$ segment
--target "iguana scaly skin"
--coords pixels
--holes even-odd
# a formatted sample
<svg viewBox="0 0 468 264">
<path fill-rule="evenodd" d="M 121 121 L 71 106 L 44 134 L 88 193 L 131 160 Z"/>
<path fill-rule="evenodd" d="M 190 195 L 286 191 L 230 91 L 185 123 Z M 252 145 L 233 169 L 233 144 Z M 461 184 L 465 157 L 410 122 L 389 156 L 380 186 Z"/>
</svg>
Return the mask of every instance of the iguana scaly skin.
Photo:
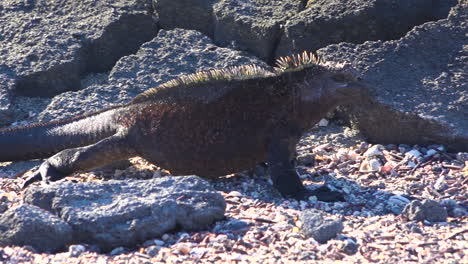
<svg viewBox="0 0 468 264">
<path fill-rule="evenodd" d="M 342 67 L 326 65 L 311 54 L 304 54 L 280 59 L 274 73 L 254 66 L 245 66 L 186 75 L 151 89 L 139 95 L 129 104 L 65 120 L 0 130 L 0 161 L 8 161 L 47 157 L 57 153 L 46 160 L 25 184 L 25 186 L 41 179 L 47 183 L 61 179 L 75 171 L 92 169 L 114 161 L 140 156 L 178 175 L 194 174 L 211 178 L 252 168 L 259 163 L 267 160 L 273 185 L 284 195 L 303 200 L 310 195 L 317 195 L 319 199 L 329 201 L 341 199 L 339 193 L 320 190 L 311 193 L 303 186 L 293 164 L 296 144 L 303 133 L 338 105 L 352 103 L 362 96 L 365 86 L 350 74 L 344 73 Z"/>
</svg>

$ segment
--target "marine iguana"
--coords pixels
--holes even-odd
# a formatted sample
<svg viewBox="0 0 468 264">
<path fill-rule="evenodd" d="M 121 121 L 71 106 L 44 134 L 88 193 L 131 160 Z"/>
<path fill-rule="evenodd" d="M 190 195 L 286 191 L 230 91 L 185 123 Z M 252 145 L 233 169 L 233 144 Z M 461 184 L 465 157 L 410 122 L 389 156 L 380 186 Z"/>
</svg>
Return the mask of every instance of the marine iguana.
<svg viewBox="0 0 468 264">
<path fill-rule="evenodd" d="M 76 171 L 92 169 L 114 161 L 140 156 L 176 175 L 193 174 L 209 178 L 253 168 L 256 164 L 267 161 L 273 184 L 283 196 L 306 200 L 310 195 L 316 195 L 320 200 L 329 201 L 342 200 L 341 194 L 323 187 L 311 192 L 305 188 L 297 174 L 293 163 L 296 145 L 302 134 L 338 105 L 352 103 L 365 92 L 365 85 L 352 75 L 344 71 L 342 66 L 327 64 L 311 54 L 305 52 L 300 55 L 280 58 L 274 71 L 269 71 L 253 65 L 214 70 L 182 76 L 139 94 L 128 104 L 68 119 L 0 130 L 0 161 L 12 161 L 53 156 L 44 161 L 36 172 L 24 183 L 24 187 L 41 179 L 47 183 L 59 180 Z"/>
</svg>

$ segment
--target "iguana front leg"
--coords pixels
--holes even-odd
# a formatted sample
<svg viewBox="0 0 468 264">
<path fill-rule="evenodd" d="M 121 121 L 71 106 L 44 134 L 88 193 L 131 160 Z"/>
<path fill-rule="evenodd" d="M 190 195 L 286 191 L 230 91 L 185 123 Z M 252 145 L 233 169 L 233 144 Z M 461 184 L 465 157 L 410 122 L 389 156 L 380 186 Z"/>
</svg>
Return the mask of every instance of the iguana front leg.
<svg viewBox="0 0 468 264">
<path fill-rule="evenodd" d="M 271 179 L 275 188 L 279 190 L 282 195 L 286 197 L 291 197 L 300 200 L 306 200 L 310 196 L 316 196 L 318 200 L 329 202 L 344 201 L 343 195 L 341 193 L 331 190 L 325 186 L 323 186 L 313 191 L 306 189 L 302 183 L 295 169 L 294 163 L 295 143 L 297 142 L 286 137 L 274 136 L 269 143 L 268 156 L 268 162 Z"/>
<path fill-rule="evenodd" d="M 48 183 L 62 179 L 66 176 L 76 171 L 87 170 L 99 167 L 112 162 L 129 158 L 136 155 L 135 151 L 128 145 L 128 141 L 124 133 L 119 133 L 101 140 L 94 144 L 83 147 L 74 148 L 70 149 L 66 149 L 54 155 L 42 163 L 39 168 L 31 177 L 27 179 L 23 185 L 24 188 L 33 183 L 42 179 L 43 182 Z"/>
</svg>

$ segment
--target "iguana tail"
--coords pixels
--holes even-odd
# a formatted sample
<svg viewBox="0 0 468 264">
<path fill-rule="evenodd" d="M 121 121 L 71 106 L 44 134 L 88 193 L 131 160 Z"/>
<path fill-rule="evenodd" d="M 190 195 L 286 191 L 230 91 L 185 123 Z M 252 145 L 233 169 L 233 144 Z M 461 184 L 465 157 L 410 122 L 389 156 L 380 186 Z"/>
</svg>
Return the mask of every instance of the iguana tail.
<svg viewBox="0 0 468 264">
<path fill-rule="evenodd" d="M 72 118 L 55 121 L 24 126 L 0 129 L 0 161 L 10 161 L 23 160 L 48 157 L 64 149 L 89 145 L 116 133 L 119 127 L 116 121 L 121 110 L 116 107 Z"/>
</svg>

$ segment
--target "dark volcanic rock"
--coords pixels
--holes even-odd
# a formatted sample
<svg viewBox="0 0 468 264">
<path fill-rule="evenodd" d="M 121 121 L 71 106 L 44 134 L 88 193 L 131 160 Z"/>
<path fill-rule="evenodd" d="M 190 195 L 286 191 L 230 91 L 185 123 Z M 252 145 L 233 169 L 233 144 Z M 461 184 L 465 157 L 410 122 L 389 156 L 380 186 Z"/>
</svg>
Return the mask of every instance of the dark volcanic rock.
<svg viewBox="0 0 468 264">
<path fill-rule="evenodd" d="M 65 245 L 70 244 L 72 237 L 72 228 L 66 222 L 47 211 L 31 205 L 25 204 L 9 209 L 0 216 L 0 245 L 4 246 L 11 245 L 23 246 L 28 245 L 39 251 L 54 252 L 63 249 Z"/>
<path fill-rule="evenodd" d="M 36 120 L 48 120 L 69 117 L 102 109 L 111 105 L 127 103 L 137 94 L 180 75 L 217 68 L 223 68 L 249 64 L 255 64 L 264 67 L 268 67 L 264 62 L 249 54 L 215 46 L 209 38 L 198 32 L 191 30 L 176 29 L 171 31 L 161 30 L 156 38 L 142 45 L 136 54 L 121 58 L 116 64 L 110 73 L 109 78 L 105 77 L 105 84 L 96 84 L 75 92 L 67 92 L 54 97 L 51 102 L 42 113 L 39 113 Z"/>
<path fill-rule="evenodd" d="M 283 1 L 279 0 L 265 1 L 249 1 L 223 0 L 214 5 L 214 12 L 216 19 L 214 37 L 216 43 L 225 46 L 230 44 L 237 49 L 246 50 L 267 61 L 271 61 L 274 56 L 274 50 L 282 33 L 282 27 L 288 18 L 296 14 L 303 9 L 303 1 L 299 0 L 295 0 Z"/>
<path fill-rule="evenodd" d="M 367 42 L 361 45 L 347 44 L 332 45 L 318 51 L 318 54 L 326 60 L 341 62 L 349 62 L 363 73 L 363 78 L 373 90 L 374 101 L 360 104 L 346 111 L 353 113 L 352 119 L 360 130 L 372 141 L 382 143 L 429 144 L 434 143 L 446 145 L 452 150 L 468 151 L 468 74 L 468 49 L 466 37 L 468 33 L 468 9 L 466 5 L 460 5 L 452 10 L 448 18 L 416 27 L 400 40 L 384 42 Z"/>
<path fill-rule="evenodd" d="M 431 200 L 425 200 L 422 202 L 415 200 L 408 204 L 403 210 L 402 215 L 406 218 L 410 220 L 417 221 L 422 221 L 426 220 L 432 222 L 442 222 L 446 221 L 448 216 L 447 211 L 442 205 L 435 201 Z"/>
<path fill-rule="evenodd" d="M 215 221 L 224 218 L 225 202 L 223 196 L 215 191 L 207 182 L 196 176 L 185 176 L 181 177 L 166 177 L 149 180 L 136 180 L 81 183 L 64 182 L 42 187 L 32 187 L 27 190 L 24 197 L 25 202 L 41 207 L 56 214 L 73 227 L 74 235 L 74 241 L 100 245 L 103 250 L 107 251 L 120 246 L 126 246 L 130 247 L 173 230 L 177 227 L 187 230 L 195 230 L 205 228 Z"/>
<path fill-rule="evenodd" d="M 214 29 L 213 6 L 218 0 L 176 0 L 178 1 L 170 0 L 152 0 L 155 11 L 159 18 L 159 25 L 164 29 L 169 29 L 180 28 L 196 30 L 201 32 L 208 36 L 212 37 Z"/>
<path fill-rule="evenodd" d="M 81 77 L 86 73 L 108 71 L 120 57 L 135 52 L 142 43 L 154 37 L 157 31 L 156 24 L 151 15 L 147 0 L 135 0 L 129 1 L 86 0 L 82 1 L 1 1 L 0 6 L 0 75 L 7 73 L 14 83 L 6 85 L 0 80 L 0 95 L 8 91 L 14 91 L 24 95 L 49 96 L 68 90 L 75 90 L 79 88 Z"/>
<path fill-rule="evenodd" d="M 314 209 L 307 209 L 309 210 L 302 211 L 299 217 L 300 221 L 302 222 L 301 231 L 304 235 L 308 237 L 312 237 L 320 243 L 325 243 L 332 238 L 336 237 L 336 235 L 342 231 L 344 227 L 342 221 L 337 220 L 325 219 L 324 213 L 318 210 Z"/>
<path fill-rule="evenodd" d="M 371 40 L 385 40 L 396 39 L 404 35 L 413 27 L 433 19 L 433 5 L 426 0 L 398 0 L 394 1 L 382 0 L 313 0 L 308 4 L 307 9 L 288 20 L 284 29 L 285 33 L 281 39 L 276 53 L 276 57 L 298 53 L 304 50 L 313 51 L 328 45 L 342 42 L 361 43 Z"/>
</svg>

